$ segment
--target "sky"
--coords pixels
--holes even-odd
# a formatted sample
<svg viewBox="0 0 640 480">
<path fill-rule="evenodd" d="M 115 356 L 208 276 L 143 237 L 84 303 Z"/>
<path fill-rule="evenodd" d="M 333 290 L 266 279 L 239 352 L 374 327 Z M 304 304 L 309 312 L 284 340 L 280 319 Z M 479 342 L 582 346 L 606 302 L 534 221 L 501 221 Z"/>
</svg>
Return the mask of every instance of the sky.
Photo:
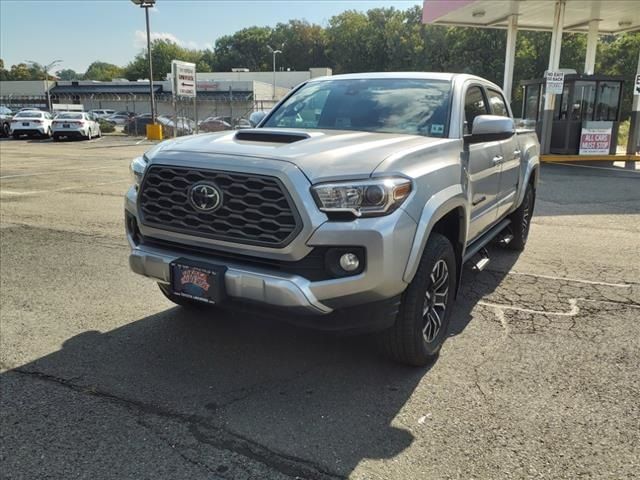
<svg viewBox="0 0 640 480">
<path fill-rule="evenodd" d="M 31 61 L 46 64 L 59 59 L 64 61 L 56 69 L 70 68 L 83 73 L 91 62 L 98 60 L 124 66 L 145 46 L 146 38 L 144 12 L 129 0 L 0 0 L 0 55 L 7 68 L 16 63 Z M 250 26 L 274 26 L 279 22 L 286 22 L 291 19 L 302 19 L 325 26 L 332 16 L 349 9 L 364 10 L 379 7 L 394 7 L 403 10 L 423 3 L 419 0 L 299 0 L 295 1 L 243 0 L 158 0 L 150 16 L 152 38 L 168 38 L 188 48 L 211 48 L 217 38 Z"/>
</svg>

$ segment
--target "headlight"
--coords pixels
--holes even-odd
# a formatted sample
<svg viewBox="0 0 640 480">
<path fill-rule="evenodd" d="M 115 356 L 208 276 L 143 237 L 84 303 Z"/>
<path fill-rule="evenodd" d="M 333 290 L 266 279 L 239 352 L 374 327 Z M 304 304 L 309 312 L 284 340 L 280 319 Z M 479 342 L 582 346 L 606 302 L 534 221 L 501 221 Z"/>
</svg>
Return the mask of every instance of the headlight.
<svg viewBox="0 0 640 480">
<path fill-rule="evenodd" d="M 412 186 L 411 181 L 405 178 L 382 178 L 362 181 L 346 182 L 322 184 L 312 187 L 313 195 L 320 210 L 324 212 L 348 212 L 357 217 L 375 216 L 386 215 L 398 208 L 410 194 Z"/>
<path fill-rule="evenodd" d="M 143 157 L 138 157 L 133 160 L 130 165 L 130 172 L 134 183 L 137 187 L 140 186 L 144 173 L 148 163 L 146 156 L 141 156 Z"/>
</svg>

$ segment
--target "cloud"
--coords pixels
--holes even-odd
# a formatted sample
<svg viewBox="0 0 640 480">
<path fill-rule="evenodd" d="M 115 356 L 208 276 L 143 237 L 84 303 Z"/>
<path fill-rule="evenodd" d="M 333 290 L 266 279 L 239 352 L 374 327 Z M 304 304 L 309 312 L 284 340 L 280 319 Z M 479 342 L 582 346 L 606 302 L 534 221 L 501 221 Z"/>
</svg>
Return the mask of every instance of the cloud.
<svg viewBox="0 0 640 480">
<path fill-rule="evenodd" d="M 212 49 L 213 45 L 210 43 L 201 44 L 192 40 L 185 41 L 180 39 L 173 34 L 168 32 L 151 32 L 151 40 L 168 40 L 182 47 L 192 49 Z M 135 49 L 141 49 L 146 47 L 146 32 L 141 30 L 136 30 L 134 34 L 134 39 L 133 44 Z"/>
</svg>

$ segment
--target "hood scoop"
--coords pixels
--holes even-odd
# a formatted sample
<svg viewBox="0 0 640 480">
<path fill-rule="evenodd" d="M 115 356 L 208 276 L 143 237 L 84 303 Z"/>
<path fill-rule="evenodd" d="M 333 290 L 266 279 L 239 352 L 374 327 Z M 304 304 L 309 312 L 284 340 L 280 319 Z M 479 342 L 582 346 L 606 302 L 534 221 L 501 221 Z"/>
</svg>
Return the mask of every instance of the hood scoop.
<svg viewBox="0 0 640 480">
<path fill-rule="evenodd" d="M 288 132 L 276 130 L 256 129 L 244 129 L 238 131 L 235 135 L 234 140 L 245 141 L 288 144 L 303 140 L 310 138 L 309 134 L 302 132 L 298 132 L 292 131 Z"/>
</svg>

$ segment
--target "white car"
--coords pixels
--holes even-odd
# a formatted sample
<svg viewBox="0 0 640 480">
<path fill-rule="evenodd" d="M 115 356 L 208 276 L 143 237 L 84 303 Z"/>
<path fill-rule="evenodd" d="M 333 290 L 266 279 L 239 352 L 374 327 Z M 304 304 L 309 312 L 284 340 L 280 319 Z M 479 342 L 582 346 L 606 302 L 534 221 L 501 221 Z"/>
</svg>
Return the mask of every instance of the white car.
<svg viewBox="0 0 640 480">
<path fill-rule="evenodd" d="M 74 138 L 83 138 L 90 139 L 101 136 L 100 124 L 95 120 L 93 116 L 85 112 L 64 112 L 57 115 L 52 123 L 53 140 L 58 141 L 61 137 Z"/>
<path fill-rule="evenodd" d="M 88 112 L 89 114 L 94 116 L 96 119 L 105 118 L 116 113 L 115 110 L 109 109 L 93 109 Z"/>
<path fill-rule="evenodd" d="M 10 125 L 10 133 L 13 138 L 17 139 L 21 136 L 25 135 L 30 137 L 35 136 L 50 137 L 52 132 L 51 128 L 52 124 L 52 116 L 47 112 L 32 110 L 18 112 L 13 118 Z"/>
</svg>

